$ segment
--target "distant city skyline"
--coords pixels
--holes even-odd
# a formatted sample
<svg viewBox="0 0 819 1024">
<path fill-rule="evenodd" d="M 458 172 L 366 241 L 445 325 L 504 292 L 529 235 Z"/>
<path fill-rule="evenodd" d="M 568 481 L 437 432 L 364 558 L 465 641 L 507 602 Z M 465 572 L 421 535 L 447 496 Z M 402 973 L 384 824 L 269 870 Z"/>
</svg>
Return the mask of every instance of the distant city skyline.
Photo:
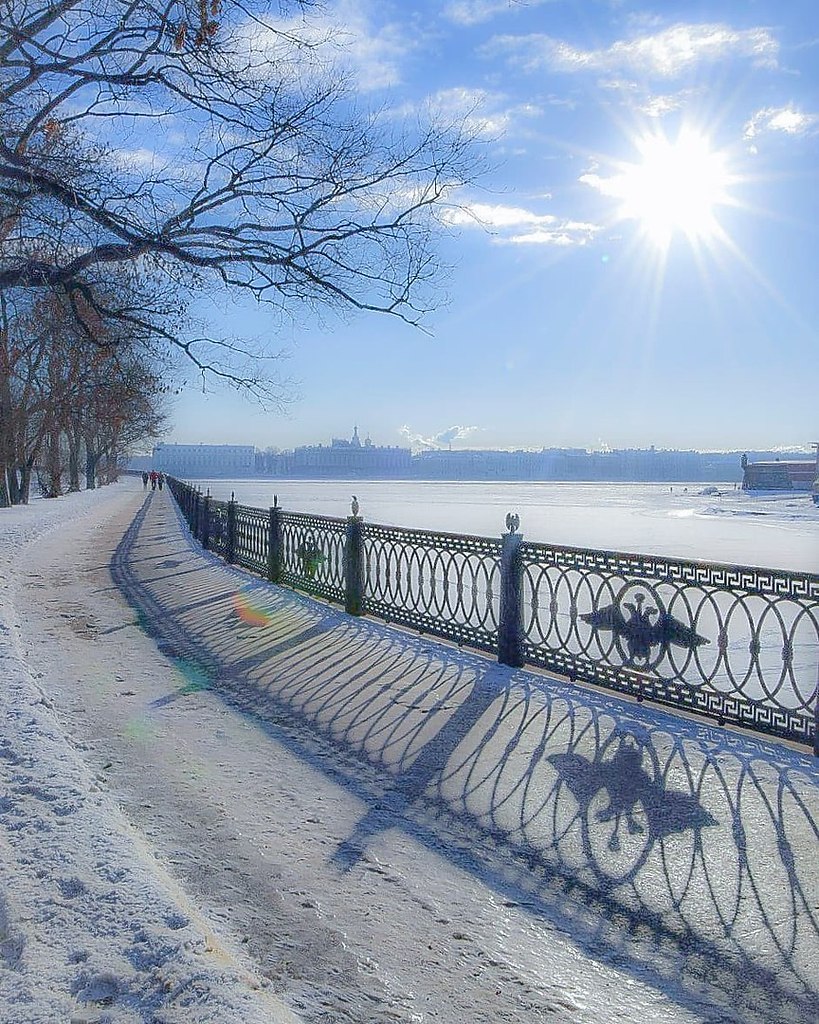
<svg viewBox="0 0 819 1024">
<path fill-rule="evenodd" d="M 311 439 L 302 444 L 286 445 L 271 444 L 261 445 L 246 441 L 160 441 L 151 448 L 192 449 L 199 447 L 243 450 L 250 449 L 260 452 L 282 453 L 308 449 L 360 447 L 366 449 L 406 449 L 418 454 L 425 451 L 498 452 L 529 452 L 560 451 L 599 454 L 622 452 L 656 452 L 714 454 L 742 454 L 771 455 L 801 452 L 814 458 L 819 443 L 738 448 L 697 448 L 693 446 L 677 446 L 635 445 L 616 447 L 605 445 L 592 446 L 572 445 L 513 445 L 504 447 L 482 446 L 471 443 L 468 437 L 446 437 L 461 428 L 453 427 L 432 438 L 422 438 L 402 432 L 402 442 L 395 445 L 370 436 L 369 432 L 361 432 L 356 423 L 349 438 L 340 430 L 327 438 Z"/>
<path fill-rule="evenodd" d="M 394 439 L 373 437 L 371 432 L 358 430 L 362 437 L 370 440 L 373 445 L 387 447 L 404 447 L 416 452 L 427 450 L 496 451 L 539 451 L 553 449 L 562 449 L 603 453 L 611 451 L 648 451 L 653 448 L 659 451 L 718 453 L 732 453 L 753 452 L 770 454 L 803 452 L 812 455 L 816 442 L 785 444 L 767 444 L 752 446 L 736 446 L 654 445 L 649 443 L 615 446 L 600 442 L 591 445 L 573 444 L 511 444 L 505 445 L 477 444 L 472 433 L 453 436 L 451 440 L 435 440 L 452 432 L 463 431 L 462 427 L 453 426 L 430 437 L 408 434 L 406 428 L 399 428 Z M 162 439 L 162 443 L 176 445 L 249 445 L 260 451 L 291 451 L 301 447 L 330 446 L 334 440 L 347 440 L 344 430 L 336 430 L 326 437 L 313 437 L 287 444 L 271 441 L 259 442 L 237 435 L 228 440 L 185 437 L 171 440 L 169 435 Z M 153 446 L 149 444 L 142 447 L 146 451 Z M 359 429 L 355 423 L 352 429 Z"/>
<path fill-rule="evenodd" d="M 450 273 L 438 283 L 441 306 L 424 321 L 428 334 L 387 316 L 361 315 L 340 319 L 327 310 L 295 309 L 286 321 L 251 303 L 202 308 L 202 319 L 290 352 L 276 367 L 295 382 L 285 414 L 263 413 L 236 395 L 190 389 L 176 402 L 166 440 L 243 443 L 291 448 L 331 435 L 354 421 L 384 444 L 404 444 L 402 431 L 428 440 L 460 425 L 452 446 L 621 448 L 639 446 L 740 450 L 810 444 L 819 432 L 817 406 L 819 294 L 813 277 L 819 260 L 819 4 L 690 0 L 654 6 L 632 0 L 581 4 L 411 0 L 330 0 L 312 14 L 317 38 L 331 37 L 362 102 L 399 116 L 430 108 L 445 118 L 462 115 L 478 141 L 489 169 L 476 185 L 448 197 L 439 248 Z M 143 142 L 159 152 L 160 132 Z"/>
<path fill-rule="evenodd" d="M 774 481 L 782 489 L 789 489 L 796 478 L 810 489 L 817 472 L 817 459 L 804 453 L 771 459 L 771 452 L 705 452 L 656 448 L 620 449 L 592 452 L 576 448 L 546 448 L 538 450 L 457 449 L 437 447 L 411 451 L 409 447 L 375 445 L 369 437 L 362 440 L 355 429 L 351 438 L 333 438 L 331 443 L 261 451 L 249 445 L 157 444 L 145 460 L 135 460 L 131 468 L 145 469 L 149 465 L 179 479 L 243 478 L 400 480 L 595 481 L 649 482 L 654 481 L 740 481 L 744 471 L 753 478 Z"/>
</svg>

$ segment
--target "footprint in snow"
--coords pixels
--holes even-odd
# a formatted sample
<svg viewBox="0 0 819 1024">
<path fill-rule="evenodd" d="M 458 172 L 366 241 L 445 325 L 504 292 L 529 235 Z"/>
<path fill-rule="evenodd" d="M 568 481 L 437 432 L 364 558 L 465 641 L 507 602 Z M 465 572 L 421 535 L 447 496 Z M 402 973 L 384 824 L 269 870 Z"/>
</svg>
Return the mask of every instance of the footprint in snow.
<svg viewBox="0 0 819 1024">
<path fill-rule="evenodd" d="M 63 896 L 67 898 L 72 898 L 84 894 L 87 890 L 85 883 L 78 878 L 67 878 L 63 879 L 58 879 L 57 883 Z"/>
<path fill-rule="evenodd" d="M 72 987 L 74 993 L 78 1001 L 86 1003 L 92 1003 L 104 1006 L 108 1006 L 115 1002 L 119 994 L 120 983 L 116 976 L 108 971 L 94 975 L 83 972 Z"/>
</svg>

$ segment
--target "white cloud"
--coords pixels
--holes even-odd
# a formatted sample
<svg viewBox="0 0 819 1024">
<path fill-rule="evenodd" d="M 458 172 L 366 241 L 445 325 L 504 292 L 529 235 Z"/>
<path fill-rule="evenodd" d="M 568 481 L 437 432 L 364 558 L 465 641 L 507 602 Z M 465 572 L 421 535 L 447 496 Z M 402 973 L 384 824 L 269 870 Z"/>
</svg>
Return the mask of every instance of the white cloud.
<svg viewBox="0 0 819 1024">
<path fill-rule="evenodd" d="M 750 140 L 755 138 L 764 133 L 779 132 L 789 135 L 804 135 L 815 127 L 819 121 L 819 115 L 800 112 L 791 105 L 775 108 L 764 108 L 758 111 L 747 123 L 744 130 L 744 138 Z"/>
<path fill-rule="evenodd" d="M 119 148 L 113 152 L 113 158 L 117 165 L 126 169 L 141 171 L 156 171 L 165 169 L 168 162 L 166 157 L 161 157 L 153 150 L 143 147 L 133 149 Z"/>
<path fill-rule="evenodd" d="M 241 36 L 245 46 L 260 65 L 265 62 L 301 61 L 303 74 L 329 64 L 343 69 L 353 76 L 357 89 L 369 91 L 393 85 L 401 81 L 401 61 L 415 46 L 414 38 L 403 26 L 396 23 L 377 25 L 371 13 L 371 5 L 359 0 L 339 0 L 334 7 L 310 11 L 303 18 L 255 20 L 244 25 Z M 302 41 L 309 49 L 294 45 L 290 39 Z"/>
<path fill-rule="evenodd" d="M 638 85 L 635 81 L 619 78 L 601 79 L 598 84 L 602 88 L 607 90 L 620 92 L 625 94 L 636 93 L 639 89 Z"/>
<path fill-rule="evenodd" d="M 603 195 L 618 198 L 622 198 L 624 185 L 622 175 L 616 175 L 609 178 L 604 178 L 595 172 L 591 171 L 580 176 L 578 180 L 582 183 L 597 190 Z"/>
<path fill-rule="evenodd" d="M 658 118 L 681 108 L 692 94 L 693 90 L 689 89 L 684 89 L 672 94 L 653 94 L 644 90 L 636 81 L 620 78 L 604 79 L 599 82 L 600 87 L 615 92 L 619 92 L 625 105 L 649 117 Z"/>
<path fill-rule="evenodd" d="M 429 98 L 428 103 L 435 117 L 448 123 L 463 122 L 467 129 L 484 136 L 500 136 L 507 128 L 512 116 L 512 111 L 501 109 L 501 99 L 481 89 L 470 89 L 463 86 L 440 91 Z"/>
<path fill-rule="evenodd" d="M 683 105 L 685 98 L 685 93 L 680 93 L 673 95 L 668 94 L 648 96 L 641 102 L 637 105 L 637 109 L 648 116 L 654 118 L 658 118 L 663 116 L 678 109 Z"/>
<path fill-rule="evenodd" d="M 543 111 L 532 103 L 509 104 L 507 96 L 478 88 L 458 86 L 436 92 L 427 97 L 423 104 L 408 103 L 392 109 L 392 115 L 397 118 L 416 115 L 421 105 L 436 122 L 446 125 L 461 124 L 474 135 L 497 139 L 525 119 L 539 116 Z"/>
<path fill-rule="evenodd" d="M 469 26 L 485 22 L 499 14 L 511 12 L 521 8 L 538 6 L 551 0 L 451 0 L 444 8 L 443 15 L 451 21 L 459 25 Z"/>
<path fill-rule="evenodd" d="M 487 204 L 483 203 L 472 203 L 445 211 L 444 220 L 451 225 L 464 226 L 478 226 L 490 229 L 510 228 L 514 227 L 548 225 L 555 223 L 556 219 L 553 215 L 540 215 L 520 207 Z"/>
<path fill-rule="evenodd" d="M 399 433 L 404 436 L 412 448 L 442 449 L 456 441 L 463 440 L 481 428 L 474 426 L 454 425 L 432 436 L 426 437 L 419 433 L 414 432 L 409 426 L 405 425 L 399 428 Z"/>
<path fill-rule="evenodd" d="M 199 175 L 205 171 L 187 152 L 184 156 L 177 152 L 172 154 L 168 152 L 160 154 L 153 150 L 144 147 L 132 148 L 117 146 L 107 151 L 105 159 L 120 171 L 134 175 L 138 180 L 158 179 L 179 184 L 200 180 Z"/>
<path fill-rule="evenodd" d="M 506 52 L 514 54 L 526 70 L 542 68 L 568 73 L 586 71 L 607 73 L 628 72 L 667 78 L 675 77 L 700 65 L 730 58 L 745 58 L 763 66 L 775 66 L 780 47 L 768 29 L 760 27 L 737 31 L 724 24 L 687 24 L 681 23 L 657 33 L 617 41 L 607 48 L 584 50 L 558 39 L 543 35 L 495 37 L 485 49 L 489 52 Z"/>
<path fill-rule="evenodd" d="M 453 226 L 468 228 L 473 227 L 483 228 L 496 236 L 497 241 L 512 244 L 528 244 L 566 246 L 579 246 L 589 242 L 598 229 L 594 224 L 559 217 L 549 214 L 539 214 L 520 206 L 495 205 L 475 202 L 463 204 L 446 211 L 443 216 L 444 221 Z"/>
<path fill-rule="evenodd" d="M 586 244 L 597 229 L 594 225 L 584 225 L 582 231 L 564 229 L 562 228 L 548 231 L 538 230 L 522 234 L 510 236 L 506 241 L 511 244 L 526 245 L 542 245 L 560 247 L 571 247 Z"/>
</svg>

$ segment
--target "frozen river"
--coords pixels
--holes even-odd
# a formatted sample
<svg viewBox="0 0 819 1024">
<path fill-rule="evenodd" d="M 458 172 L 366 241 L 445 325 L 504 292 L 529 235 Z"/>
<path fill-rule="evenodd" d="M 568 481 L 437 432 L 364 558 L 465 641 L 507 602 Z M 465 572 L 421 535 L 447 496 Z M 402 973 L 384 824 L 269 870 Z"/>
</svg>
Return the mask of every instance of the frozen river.
<svg viewBox="0 0 819 1024">
<path fill-rule="evenodd" d="M 789 495 L 749 495 L 725 483 L 719 495 L 701 493 L 706 485 L 591 483 L 459 482 L 243 479 L 239 480 L 204 480 L 196 482 L 218 499 L 228 499 L 233 491 L 241 504 L 269 507 L 275 492 L 284 509 L 334 516 L 347 516 L 352 492 L 358 496 L 362 515 L 371 522 L 452 532 L 496 536 L 503 532 L 507 511 L 520 514 L 520 532 L 532 541 L 819 573 L 819 510 L 806 492 Z"/>
</svg>

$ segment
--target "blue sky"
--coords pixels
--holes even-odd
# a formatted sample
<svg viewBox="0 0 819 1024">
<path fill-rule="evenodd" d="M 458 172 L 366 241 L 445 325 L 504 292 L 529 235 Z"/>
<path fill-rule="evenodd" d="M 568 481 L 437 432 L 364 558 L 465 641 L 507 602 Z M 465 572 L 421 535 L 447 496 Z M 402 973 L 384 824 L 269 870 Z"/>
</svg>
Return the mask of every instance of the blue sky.
<svg viewBox="0 0 819 1024">
<path fill-rule="evenodd" d="M 630 0 L 404 0 L 337 0 L 314 17 L 338 39 L 361 100 L 390 112 L 429 106 L 444 115 L 463 112 L 480 138 L 490 168 L 477 185 L 452 196 L 438 248 L 450 270 L 441 281 L 443 303 L 426 319 L 427 334 L 385 316 L 314 317 L 300 310 L 285 326 L 262 310 L 243 306 L 206 312 L 291 353 L 281 371 L 297 381 L 296 399 L 284 415 L 264 413 L 236 395 L 191 389 L 175 405 L 169 441 L 243 443 L 285 448 L 349 435 L 355 423 L 378 444 L 421 443 L 457 426 L 455 446 L 504 447 L 522 446 L 758 448 L 817 441 L 819 205 L 819 6 L 815 0 L 635 3 Z"/>
</svg>

